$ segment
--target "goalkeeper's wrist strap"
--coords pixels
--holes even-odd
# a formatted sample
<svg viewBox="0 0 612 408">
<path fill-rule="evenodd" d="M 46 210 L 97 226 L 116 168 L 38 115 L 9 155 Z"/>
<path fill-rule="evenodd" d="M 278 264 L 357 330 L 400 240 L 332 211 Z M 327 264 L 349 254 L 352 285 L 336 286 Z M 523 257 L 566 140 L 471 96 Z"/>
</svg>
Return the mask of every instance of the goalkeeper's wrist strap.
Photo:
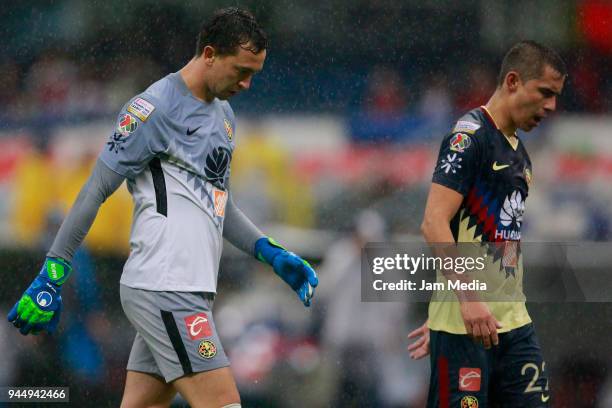
<svg viewBox="0 0 612 408">
<path fill-rule="evenodd" d="M 47 257 L 45 261 L 45 267 L 41 271 L 40 275 L 48 279 L 53 283 L 60 286 L 65 282 L 72 272 L 72 268 L 69 262 L 61 258 Z"/>
<path fill-rule="evenodd" d="M 262 237 L 256 241 L 255 248 L 255 257 L 262 262 L 272 265 L 275 257 L 280 253 L 287 250 L 281 245 L 273 239 L 268 237 Z"/>
</svg>

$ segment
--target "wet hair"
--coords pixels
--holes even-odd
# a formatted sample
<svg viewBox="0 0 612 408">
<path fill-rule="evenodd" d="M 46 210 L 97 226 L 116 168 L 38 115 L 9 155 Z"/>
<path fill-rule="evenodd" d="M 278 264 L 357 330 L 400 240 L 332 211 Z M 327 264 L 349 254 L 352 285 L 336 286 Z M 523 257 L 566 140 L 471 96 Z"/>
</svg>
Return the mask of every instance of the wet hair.
<svg viewBox="0 0 612 408">
<path fill-rule="evenodd" d="M 525 82 L 535 78 L 539 78 L 544 72 L 545 66 L 549 66 L 563 76 L 567 76 L 567 70 L 564 62 L 557 52 L 550 48 L 533 41 L 521 41 L 510 48 L 503 59 L 498 77 L 498 87 L 502 86 L 506 76 L 510 71 L 514 71 L 518 73 L 522 81 Z"/>
<path fill-rule="evenodd" d="M 197 37 L 196 56 L 202 55 L 203 51 L 206 46 L 212 46 L 218 55 L 233 55 L 237 53 L 239 47 L 256 54 L 267 48 L 268 44 L 267 36 L 255 19 L 255 17 L 248 11 L 232 7 L 217 10 L 210 19 L 204 22 Z"/>
</svg>

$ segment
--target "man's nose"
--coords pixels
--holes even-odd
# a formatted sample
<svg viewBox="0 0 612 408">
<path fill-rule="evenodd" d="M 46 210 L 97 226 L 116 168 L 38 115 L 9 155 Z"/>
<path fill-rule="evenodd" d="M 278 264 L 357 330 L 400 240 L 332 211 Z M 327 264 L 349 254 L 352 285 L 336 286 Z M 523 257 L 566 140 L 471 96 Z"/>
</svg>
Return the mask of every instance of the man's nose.
<svg viewBox="0 0 612 408">
<path fill-rule="evenodd" d="M 549 112 L 552 112 L 556 110 L 556 104 L 557 102 L 556 97 L 552 97 L 547 100 L 544 106 L 544 109 Z"/>
<path fill-rule="evenodd" d="M 251 77 L 250 77 L 243 80 L 238 83 L 239 87 L 244 90 L 248 90 L 250 87 L 251 81 Z"/>
</svg>

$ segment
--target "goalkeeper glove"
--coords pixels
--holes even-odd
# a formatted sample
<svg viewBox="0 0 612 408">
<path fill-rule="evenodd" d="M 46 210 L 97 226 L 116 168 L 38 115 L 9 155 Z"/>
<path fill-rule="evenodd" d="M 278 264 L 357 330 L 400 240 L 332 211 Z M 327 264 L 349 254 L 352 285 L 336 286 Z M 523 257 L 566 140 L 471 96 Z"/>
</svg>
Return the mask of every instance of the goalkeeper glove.
<svg viewBox="0 0 612 408">
<path fill-rule="evenodd" d="M 68 262 L 60 258 L 55 258 L 47 257 L 45 262 L 39 274 L 25 291 L 21 298 L 13 307 L 8 315 L 8 321 L 13 323 L 15 327 L 20 328 L 21 334 L 26 335 L 29 333 L 36 334 L 44 330 L 51 334 L 55 331 L 60 318 L 62 306 L 61 287 L 72 271 L 72 268 Z"/>
<path fill-rule="evenodd" d="M 297 293 L 299 298 L 307 308 L 311 305 L 311 301 L 314 295 L 315 288 L 318 284 L 318 278 L 316 273 L 309 263 L 297 255 L 292 252 L 288 251 L 271 238 L 263 237 L 258 240 L 255 245 L 255 257 L 261 261 L 267 263 L 273 267 L 275 273 L 282 279 Z"/>
</svg>

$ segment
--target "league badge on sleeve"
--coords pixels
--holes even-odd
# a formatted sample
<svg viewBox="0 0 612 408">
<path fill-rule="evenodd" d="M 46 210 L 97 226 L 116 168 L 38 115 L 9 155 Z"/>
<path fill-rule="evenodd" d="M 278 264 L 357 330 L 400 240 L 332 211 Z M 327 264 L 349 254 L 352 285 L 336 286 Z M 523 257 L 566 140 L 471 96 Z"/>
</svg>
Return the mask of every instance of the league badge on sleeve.
<svg viewBox="0 0 612 408">
<path fill-rule="evenodd" d="M 462 153 L 471 146 L 471 139 L 467 134 L 463 133 L 457 133 L 451 138 L 450 143 L 450 150 L 460 153 Z"/>
<path fill-rule="evenodd" d="M 142 98 L 137 98 L 128 106 L 127 111 L 133 114 L 137 117 L 142 121 L 145 122 L 147 119 L 155 109 L 154 105 Z"/>
<path fill-rule="evenodd" d="M 480 125 L 472 122 L 466 121 L 458 121 L 455 126 L 453 130 L 453 133 L 458 132 L 462 132 L 466 133 L 473 134 L 482 126 Z"/>
<path fill-rule="evenodd" d="M 128 114 L 122 114 L 119 119 L 119 123 L 118 128 L 119 132 L 125 137 L 129 136 L 133 131 L 135 131 L 138 126 L 138 122 L 136 120 L 132 115 Z"/>
</svg>

